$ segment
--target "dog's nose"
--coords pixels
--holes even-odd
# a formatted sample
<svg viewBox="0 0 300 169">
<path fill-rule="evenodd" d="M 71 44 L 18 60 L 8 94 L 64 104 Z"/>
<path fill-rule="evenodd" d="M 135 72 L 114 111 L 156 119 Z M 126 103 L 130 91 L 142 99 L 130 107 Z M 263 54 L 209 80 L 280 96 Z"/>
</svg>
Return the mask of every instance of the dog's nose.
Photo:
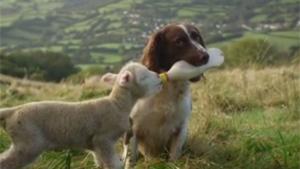
<svg viewBox="0 0 300 169">
<path fill-rule="evenodd" d="M 203 51 L 202 51 L 198 53 L 198 60 L 199 60 L 197 64 L 197 66 L 203 65 L 207 63 L 209 59 L 209 54 L 207 52 Z"/>
<path fill-rule="evenodd" d="M 195 66 L 199 66 L 207 64 L 207 63 L 209 59 L 209 54 L 205 51 L 197 51 L 199 52 L 195 53 L 195 55 L 193 55 L 186 60 L 189 63 Z"/>
<path fill-rule="evenodd" d="M 204 52 L 204 53 L 201 60 L 202 60 L 202 63 L 205 64 L 208 62 L 209 58 L 209 54 L 206 52 Z"/>
</svg>

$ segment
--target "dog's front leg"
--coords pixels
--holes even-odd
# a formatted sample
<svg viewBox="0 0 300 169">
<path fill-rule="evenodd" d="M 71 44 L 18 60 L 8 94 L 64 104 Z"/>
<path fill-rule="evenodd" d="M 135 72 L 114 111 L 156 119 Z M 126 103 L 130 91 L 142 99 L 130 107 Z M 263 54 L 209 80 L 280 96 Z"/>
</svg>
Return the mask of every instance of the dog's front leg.
<svg viewBox="0 0 300 169">
<path fill-rule="evenodd" d="M 132 121 L 130 118 L 130 129 L 124 134 L 123 147 L 123 151 L 122 158 L 123 162 L 126 162 L 127 157 L 128 159 L 128 154 L 130 141 L 133 136 L 132 125 Z"/>
<path fill-rule="evenodd" d="M 182 101 L 179 106 L 179 109 L 177 113 L 179 113 L 183 115 L 181 120 L 182 120 L 180 125 L 175 128 L 174 129 L 173 134 L 170 139 L 169 150 L 169 160 L 174 161 L 178 159 L 181 155 L 182 148 L 186 140 L 187 136 L 189 119 L 191 111 L 192 111 L 192 102 L 191 93 L 188 91 L 185 96 L 185 97 Z"/>
<path fill-rule="evenodd" d="M 94 147 L 94 153 L 95 161 L 98 166 L 102 163 L 104 165 L 105 169 L 123 169 L 123 165 L 120 158 L 116 153 L 114 149 L 114 145 L 115 141 L 109 140 L 105 140 L 100 139 L 102 140 L 97 140 Z"/>
<path fill-rule="evenodd" d="M 138 151 L 138 143 L 135 135 L 133 135 L 129 143 L 130 144 L 124 145 L 124 150 L 123 154 L 124 158 L 124 163 L 125 169 L 133 168 L 135 165 L 137 161 L 139 152 Z"/>
<path fill-rule="evenodd" d="M 170 161 L 174 161 L 178 159 L 179 158 L 181 154 L 182 148 L 186 140 L 187 134 L 187 120 L 182 126 L 181 128 L 177 129 L 177 131 L 175 131 L 171 139 L 170 149 L 169 154 L 169 159 Z"/>
</svg>

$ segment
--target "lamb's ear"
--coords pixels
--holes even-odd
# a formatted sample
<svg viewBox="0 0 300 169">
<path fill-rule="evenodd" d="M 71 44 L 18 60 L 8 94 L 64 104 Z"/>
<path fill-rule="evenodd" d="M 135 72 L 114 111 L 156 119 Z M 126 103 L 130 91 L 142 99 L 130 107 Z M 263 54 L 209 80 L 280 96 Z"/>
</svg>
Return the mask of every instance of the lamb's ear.
<svg viewBox="0 0 300 169">
<path fill-rule="evenodd" d="M 133 76 L 131 72 L 129 71 L 125 71 L 121 73 L 119 78 L 118 82 L 120 86 L 126 86 L 133 80 Z"/>
<path fill-rule="evenodd" d="M 108 73 L 104 74 L 101 78 L 101 82 L 103 82 L 105 84 L 111 85 L 112 86 L 115 82 L 117 78 L 118 74 L 111 73 Z"/>
</svg>

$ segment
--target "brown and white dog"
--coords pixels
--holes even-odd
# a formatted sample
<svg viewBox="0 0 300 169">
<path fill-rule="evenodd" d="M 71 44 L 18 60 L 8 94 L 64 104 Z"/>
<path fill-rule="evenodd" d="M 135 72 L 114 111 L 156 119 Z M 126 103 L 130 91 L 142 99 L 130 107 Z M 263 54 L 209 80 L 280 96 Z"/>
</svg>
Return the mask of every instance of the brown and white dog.
<svg viewBox="0 0 300 169">
<path fill-rule="evenodd" d="M 182 147 L 186 140 L 188 123 L 190 114 L 192 107 L 190 88 L 189 85 L 190 81 L 195 82 L 199 80 L 200 76 L 187 81 L 172 81 L 165 85 L 161 93 L 152 97 L 146 98 L 138 101 L 133 109 L 131 113 L 132 127 L 132 131 L 128 133 L 125 138 L 123 158 L 127 161 L 127 152 L 129 147 L 131 153 L 130 157 L 130 161 L 135 162 L 139 151 L 145 158 L 156 157 L 164 152 L 167 152 L 170 160 L 175 160 L 180 156 Z M 180 60 L 184 60 L 193 65 L 199 66 L 207 63 L 209 56 L 206 50 L 204 42 L 198 29 L 194 25 L 180 24 L 171 24 L 166 26 L 151 36 L 143 52 L 142 63 L 148 67 L 149 69 L 158 73 L 168 71 L 174 63 Z M 129 146 L 129 140 L 131 136 L 133 136 L 131 141 Z"/>
</svg>

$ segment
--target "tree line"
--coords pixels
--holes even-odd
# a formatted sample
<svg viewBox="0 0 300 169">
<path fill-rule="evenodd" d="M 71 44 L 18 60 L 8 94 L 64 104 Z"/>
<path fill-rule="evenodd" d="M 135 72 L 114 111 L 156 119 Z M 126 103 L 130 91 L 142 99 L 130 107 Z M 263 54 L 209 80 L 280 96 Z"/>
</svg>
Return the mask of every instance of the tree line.
<svg viewBox="0 0 300 169">
<path fill-rule="evenodd" d="M 58 82 L 72 74 L 78 72 L 78 70 L 72 62 L 69 56 L 62 53 L 53 52 L 49 51 L 44 52 L 42 51 L 32 51 L 30 52 L 24 52 L 4 53 L 0 53 L 0 73 L 22 78 L 26 77 L 27 78 L 36 80 L 53 81 Z"/>
<path fill-rule="evenodd" d="M 71 77 L 74 79 L 78 78 L 83 79 L 87 76 L 96 74 L 100 74 L 108 70 L 106 70 L 100 67 L 90 67 L 90 69 L 81 70 L 75 66 L 70 57 L 62 53 L 47 51 L 31 51 L 29 52 L 0 53 L 0 73 L 21 78 L 25 78 L 37 80 L 58 82 L 64 79 Z M 225 62 L 224 67 L 227 68 L 237 67 L 244 68 L 254 66 L 258 66 L 262 67 L 267 66 L 272 66 L 295 63 L 300 63 L 300 46 L 292 46 L 288 51 L 284 51 L 278 48 L 268 41 L 263 39 L 255 39 L 248 38 L 236 41 L 222 47 L 225 57 Z"/>
</svg>

